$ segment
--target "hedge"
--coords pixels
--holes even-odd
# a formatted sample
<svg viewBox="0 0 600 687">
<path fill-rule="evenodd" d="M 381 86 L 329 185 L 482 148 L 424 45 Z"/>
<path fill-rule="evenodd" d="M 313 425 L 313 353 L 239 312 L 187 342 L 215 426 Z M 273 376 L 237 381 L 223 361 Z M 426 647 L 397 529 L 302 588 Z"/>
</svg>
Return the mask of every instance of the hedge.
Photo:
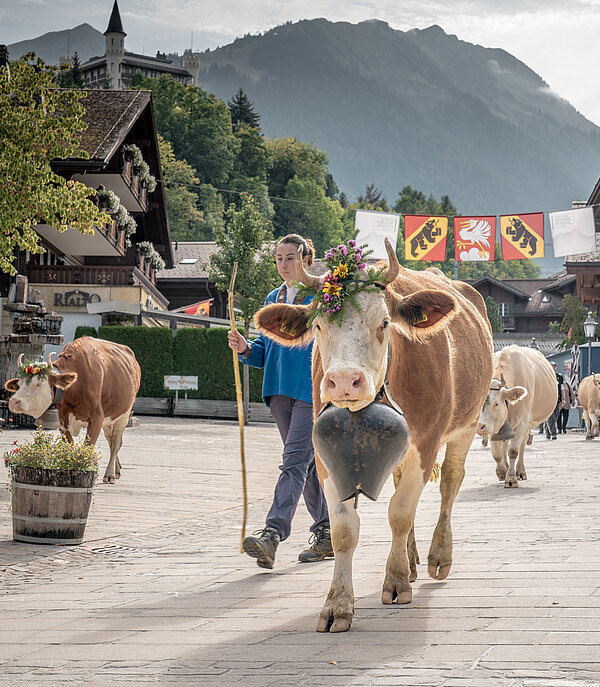
<svg viewBox="0 0 600 687">
<path fill-rule="evenodd" d="M 170 396 L 171 392 L 164 389 L 164 376 L 173 373 L 173 332 L 170 328 L 131 326 L 101 326 L 98 330 L 98 337 L 104 339 L 129 346 L 133 351 L 141 368 L 142 374 L 141 386 L 138 395 L 145 397 L 157 397 Z"/>
<path fill-rule="evenodd" d="M 198 376 L 198 391 L 188 391 L 188 398 L 198 398 L 216 400 L 236 400 L 232 352 L 227 343 L 227 328 L 180 328 L 175 335 L 173 353 L 173 374 Z M 250 401 L 262 402 L 262 369 L 250 368 Z"/>
<path fill-rule="evenodd" d="M 75 332 L 74 339 L 77 339 L 85 336 L 96 337 L 99 335 L 95 327 L 83 325 L 81 325 L 76 328 Z"/>
</svg>

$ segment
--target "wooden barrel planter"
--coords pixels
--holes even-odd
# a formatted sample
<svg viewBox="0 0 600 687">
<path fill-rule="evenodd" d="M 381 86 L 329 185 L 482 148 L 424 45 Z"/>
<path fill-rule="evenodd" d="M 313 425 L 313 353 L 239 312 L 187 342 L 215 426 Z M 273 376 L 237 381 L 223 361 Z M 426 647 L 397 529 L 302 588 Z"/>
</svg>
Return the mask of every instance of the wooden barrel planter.
<svg viewBox="0 0 600 687">
<path fill-rule="evenodd" d="M 69 545 L 80 544 L 83 540 L 94 485 L 97 473 L 93 471 L 69 471 L 13 466 L 12 471 L 12 501 L 13 537 L 15 541 L 40 544 Z"/>
</svg>

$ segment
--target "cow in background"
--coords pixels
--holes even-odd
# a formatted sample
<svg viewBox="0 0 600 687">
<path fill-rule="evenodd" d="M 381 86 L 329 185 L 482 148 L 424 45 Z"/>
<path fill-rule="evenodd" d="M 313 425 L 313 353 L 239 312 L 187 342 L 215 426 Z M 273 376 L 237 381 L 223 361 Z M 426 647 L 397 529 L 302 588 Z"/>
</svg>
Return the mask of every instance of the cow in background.
<svg viewBox="0 0 600 687">
<path fill-rule="evenodd" d="M 465 459 L 476 431 L 479 413 L 489 387 L 493 362 L 492 335 L 483 299 L 477 291 L 463 282 L 450 280 L 437 268 L 415 271 L 401 267 L 389 241 L 384 241 L 390 263 L 377 288 L 362 291 L 354 297 L 360 310 L 347 304 L 340 324 L 320 315 L 309 325 L 313 305 L 270 304 L 257 313 L 254 324 L 265 335 L 286 346 L 301 345 L 315 337 L 313 360 L 313 393 L 315 414 L 328 402 L 355 412 L 372 402 L 385 379 L 390 342 L 391 358 L 388 378 L 390 393 L 403 411 L 410 430 L 410 447 L 394 472 L 395 491 L 388 508 L 392 539 L 381 596 L 382 604 L 410 604 L 412 597 L 411 582 L 416 579 L 418 558 L 414 535 L 414 517 L 420 495 L 430 476 L 440 447 L 447 444 L 440 480 L 441 501 L 440 514 L 429 549 L 428 566 L 429 575 L 441 581 L 448 576 L 452 562 L 451 511 L 463 478 Z M 335 557 L 332 585 L 316 626 L 318 631 L 340 632 L 349 630 L 354 612 L 352 561 L 359 536 L 359 515 L 352 502 L 341 502 L 333 481 L 317 455 L 317 468 L 328 504 Z M 323 281 L 306 273 L 299 259 L 296 270 L 303 284 L 320 291 Z M 357 278 L 367 279 L 364 270 Z"/>
<path fill-rule="evenodd" d="M 586 428 L 586 439 L 591 440 L 599 435 L 600 399 L 600 374 L 596 373 L 584 378 L 579 384 L 578 393 L 579 401 L 582 407 Z"/>
<path fill-rule="evenodd" d="M 534 349 L 511 345 L 498 352 L 494 358 L 495 362 L 492 383 L 480 417 L 477 433 L 483 436 L 497 433 L 507 420 L 515 434 L 514 438 L 507 441 L 491 441 L 492 454 L 496 462 L 496 474 L 506 488 L 518 487 L 518 481 L 527 479 L 524 461 L 525 446 L 529 443 L 530 430 L 537 427 L 549 417 L 556 407 L 558 395 L 556 376 L 550 364 L 542 353 Z"/>
<path fill-rule="evenodd" d="M 65 392 L 56 405 L 60 421 L 60 431 L 70 443 L 83 427 L 87 427 L 86 442 L 95 445 L 102 428 L 110 448 L 110 457 L 103 480 L 112 484 L 120 477 L 120 464 L 118 453 L 122 443 L 122 438 L 141 380 L 141 370 L 132 350 L 126 346 L 101 339 L 82 337 L 66 345 L 52 364 L 59 372 L 52 371 L 47 377 L 33 376 L 28 383 L 18 378 L 8 380 L 4 387 L 13 394 L 9 401 L 9 409 L 15 413 L 22 413 L 38 418 L 53 405 L 56 389 L 61 389 Z"/>
</svg>

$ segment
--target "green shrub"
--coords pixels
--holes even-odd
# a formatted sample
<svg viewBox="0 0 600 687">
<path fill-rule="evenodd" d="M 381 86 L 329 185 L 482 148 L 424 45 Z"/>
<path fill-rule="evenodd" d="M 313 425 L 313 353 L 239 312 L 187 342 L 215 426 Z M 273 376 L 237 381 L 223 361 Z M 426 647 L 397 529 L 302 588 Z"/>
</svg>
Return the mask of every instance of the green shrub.
<svg viewBox="0 0 600 687">
<path fill-rule="evenodd" d="M 209 328 L 179 328 L 174 340 L 173 367 L 172 374 L 198 376 L 198 391 L 188 391 L 188 398 L 198 398 L 216 400 L 236 400 L 233 360 L 233 354 L 227 343 L 227 328 Z M 262 402 L 262 369 L 250 368 L 250 401 Z"/>
<path fill-rule="evenodd" d="M 170 328 L 154 327 L 103 326 L 98 329 L 98 337 L 104 339 L 129 346 L 133 350 L 141 369 L 142 374 L 141 385 L 137 396 L 148 397 L 161 397 L 173 395 L 169 391 L 164 389 L 164 376 L 173 373 L 173 333 Z"/>
<path fill-rule="evenodd" d="M 85 336 L 96 337 L 98 336 L 97 330 L 95 327 L 83 325 L 81 325 L 76 328 L 74 338 L 77 339 Z"/>
<path fill-rule="evenodd" d="M 15 441 L 16 446 L 10 451 L 4 454 L 5 464 L 9 469 L 13 467 L 21 466 L 46 469 L 86 471 L 98 471 L 99 455 L 94 446 L 83 442 L 68 443 L 61 436 L 57 436 L 39 429 L 32 436 L 32 440 L 20 445 Z"/>
</svg>

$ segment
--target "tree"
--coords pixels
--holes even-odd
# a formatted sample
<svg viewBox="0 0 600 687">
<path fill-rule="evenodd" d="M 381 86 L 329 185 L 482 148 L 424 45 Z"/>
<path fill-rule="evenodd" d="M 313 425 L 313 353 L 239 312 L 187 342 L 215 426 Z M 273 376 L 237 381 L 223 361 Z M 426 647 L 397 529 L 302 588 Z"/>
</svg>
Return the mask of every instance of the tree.
<svg viewBox="0 0 600 687">
<path fill-rule="evenodd" d="M 249 195 L 242 194 L 242 206 L 239 211 L 234 204 L 230 205 L 225 216 L 225 226 L 215 231 L 215 241 L 220 251 L 211 256 L 208 271 L 210 280 L 222 291 L 228 291 L 234 263 L 238 263 L 235 291 L 239 313 L 244 325 L 244 336 L 248 338 L 250 323 L 255 312 L 263 305 L 265 296 L 277 285 L 277 273 L 270 246 L 273 239 L 272 224 L 264 218 L 258 207 L 256 200 Z M 244 399 L 245 413 L 247 417 L 248 383 L 249 378 L 245 367 L 244 378 Z"/>
<path fill-rule="evenodd" d="M 239 144 L 232 131 L 230 113 L 223 101 L 195 86 L 185 86 L 168 75 L 162 75 L 160 79 L 146 79 L 142 85 L 152 90 L 157 127 L 160 134 L 172 144 L 174 152 L 177 158 L 186 160 L 194 168 L 201 183 L 207 183 L 219 188 L 226 183 L 232 171 Z"/>
<path fill-rule="evenodd" d="M 84 84 L 84 77 L 77 51 L 74 54 L 73 63 L 70 72 L 74 87 L 77 88 L 83 88 Z"/>
<path fill-rule="evenodd" d="M 562 301 L 560 308 L 565 313 L 560 324 L 559 329 L 565 336 L 559 345 L 560 350 L 570 349 L 574 345 L 581 345 L 587 342 L 583 326 L 584 321 L 587 317 L 588 308 L 571 295 L 565 295 Z"/>
<path fill-rule="evenodd" d="M 492 332 L 497 332 L 502 333 L 504 330 L 502 319 L 499 313 L 498 306 L 491 296 L 487 296 L 485 299 L 485 303 L 488 317 L 490 324 L 492 328 Z"/>
<path fill-rule="evenodd" d="M 50 225 L 63 232 L 70 226 L 84 233 L 93 233 L 94 228 L 110 221 L 89 198 L 96 192 L 79 182 L 68 181 L 52 171 L 51 160 L 87 156 L 78 149 L 85 124 L 82 120 L 85 92 L 77 90 L 59 90 L 53 87 L 56 69 L 48 66 L 39 58 L 36 62 L 32 52 L 11 63 L 9 79 L 6 67 L 0 67 L 0 208 L 0 269 L 15 275 L 14 261 L 16 248 L 34 253 L 44 252 L 34 228 L 39 222 Z"/>
<path fill-rule="evenodd" d="M 386 198 L 382 196 L 382 192 L 376 188 L 375 184 L 371 184 L 366 187 L 365 195 L 359 195 L 357 201 L 361 209 L 366 209 L 375 210 L 380 209 L 388 213 L 389 209 Z"/>
<path fill-rule="evenodd" d="M 242 123 L 250 127 L 259 129 L 260 116 L 253 110 L 253 104 L 249 99 L 244 91 L 240 88 L 227 105 L 230 111 L 233 131 L 236 132 Z"/>
<path fill-rule="evenodd" d="M 271 219 L 275 211 L 269 197 L 269 193 L 267 181 L 268 157 L 263 138 L 258 130 L 242 122 L 238 127 L 234 135 L 238 143 L 238 150 L 228 184 L 230 191 L 245 192 L 254 195 L 258 202 L 260 210 L 267 218 Z M 233 195 L 232 200 L 240 210 L 241 204 L 240 196 Z"/>
<path fill-rule="evenodd" d="M 171 236 L 175 240 L 197 240 L 194 229 L 203 220 L 203 213 L 199 211 L 198 206 L 199 197 L 193 187 L 199 185 L 199 181 L 193 168 L 184 160 L 176 160 L 171 144 L 159 135 L 158 140 L 164 186 Z"/>
</svg>

